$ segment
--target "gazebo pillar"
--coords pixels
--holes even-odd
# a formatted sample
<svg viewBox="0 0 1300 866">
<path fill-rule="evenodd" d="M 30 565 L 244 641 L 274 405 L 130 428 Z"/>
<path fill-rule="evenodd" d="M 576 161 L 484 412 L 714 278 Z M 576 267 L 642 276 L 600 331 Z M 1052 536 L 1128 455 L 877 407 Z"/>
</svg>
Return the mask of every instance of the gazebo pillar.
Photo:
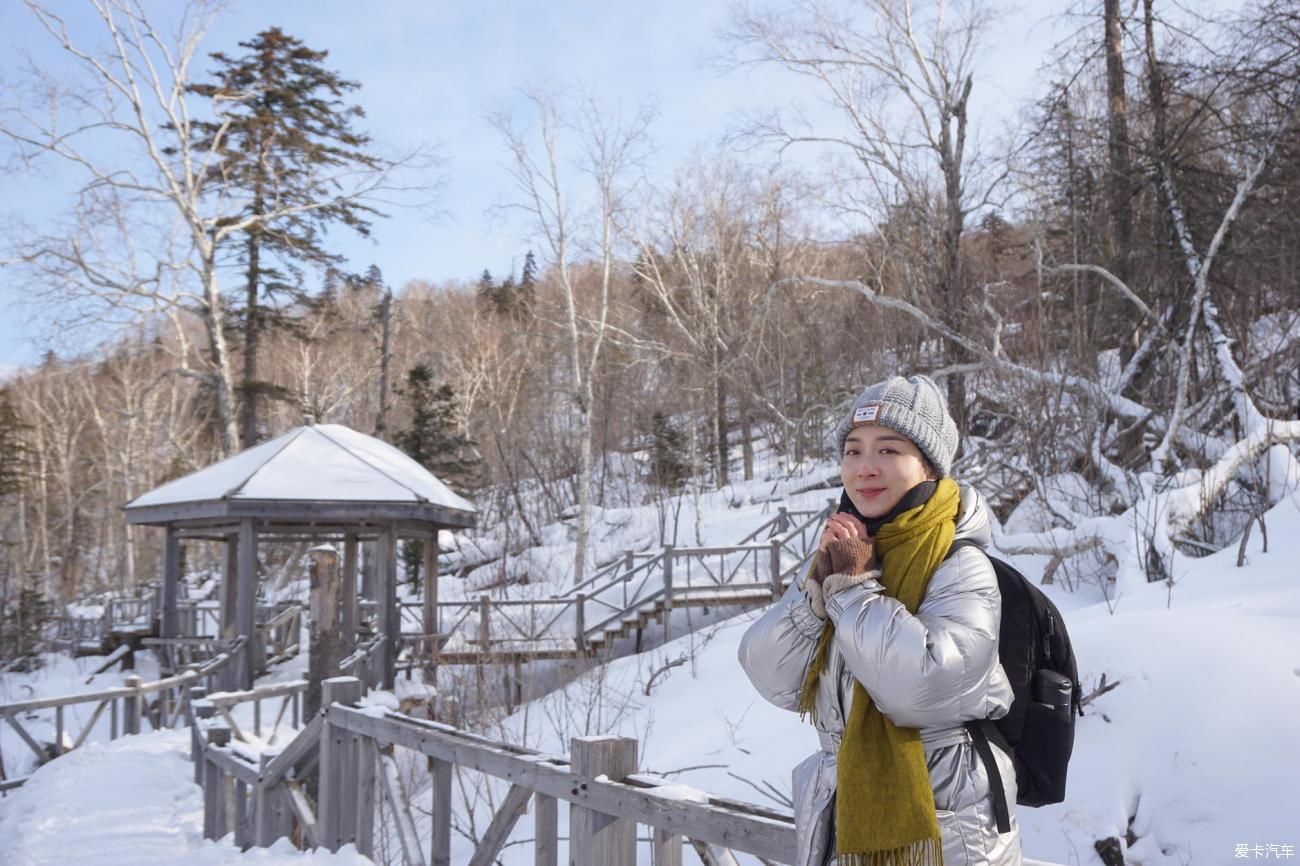
<svg viewBox="0 0 1300 866">
<path fill-rule="evenodd" d="M 358 545 L 356 533 L 348 533 L 344 535 L 343 564 L 340 607 L 340 624 L 346 651 L 349 655 L 355 648 L 356 644 L 357 611 L 357 587 Z"/>
<path fill-rule="evenodd" d="M 400 635 L 400 619 L 398 614 L 396 596 L 396 548 L 397 532 L 395 523 L 390 522 L 383 525 L 378 535 L 376 547 L 375 570 L 376 605 L 379 629 L 386 637 L 382 650 L 383 672 L 381 687 L 386 690 L 394 688 L 397 645 Z"/>
<path fill-rule="evenodd" d="M 360 566 L 360 597 L 369 601 L 376 601 L 377 597 L 375 583 L 377 549 L 379 545 L 379 539 L 377 535 L 373 545 L 368 548 L 364 547 L 361 549 Z"/>
<path fill-rule="evenodd" d="M 162 584 L 162 609 L 160 613 L 159 636 L 164 639 L 179 637 L 179 617 L 178 604 L 180 573 L 180 540 L 175 526 L 169 524 L 165 529 Z M 164 665 L 170 673 L 173 665 L 173 654 L 170 647 L 164 647 Z"/>
<path fill-rule="evenodd" d="M 423 591 L 422 629 L 425 639 L 424 652 L 428 669 L 433 672 L 436 685 L 436 670 L 439 647 L 437 634 L 439 630 L 437 612 L 438 590 L 438 527 L 434 525 L 430 539 L 424 545 L 423 568 L 424 572 Z"/>
<path fill-rule="evenodd" d="M 238 564 L 238 533 L 226 535 L 221 583 L 219 588 L 220 630 L 218 637 L 223 640 L 233 640 L 238 634 L 236 623 L 236 599 Z"/>
<path fill-rule="evenodd" d="M 236 629 L 238 634 L 245 637 L 246 641 L 238 667 L 239 685 L 240 690 L 252 688 L 255 673 L 256 615 L 257 555 L 257 538 L 253 520 L 245 517 L 240 522 L 238 553 L 236 608 Z"/>
</svg>

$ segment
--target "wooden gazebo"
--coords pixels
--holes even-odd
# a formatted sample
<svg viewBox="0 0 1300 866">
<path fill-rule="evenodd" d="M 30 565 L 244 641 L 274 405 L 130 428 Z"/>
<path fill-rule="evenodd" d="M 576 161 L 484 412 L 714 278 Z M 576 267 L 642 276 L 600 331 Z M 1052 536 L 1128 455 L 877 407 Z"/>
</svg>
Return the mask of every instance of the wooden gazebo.
<svg viewBox="0 0 1300 866">
<path fill-rule="evenodd" d="M 423 632 L 427 641 L 435 640 L 437 588 L 437 531 L 475 526 L 477 509 L 419 464 L 389 444 L 340 425 L 301 426 L 191 474 L 169 482 L 133 500 L 125 507 L 128 523 L 163 527 L 165 532 L 160 638 L 177 637 L 181 542 L 192 538 L 225 543 L 225 557 L 219 596 L 221 639 L 246 638 L 237 676 L 239 688 L 250 688 L 259 665 L 254 638 L 257 598 L 257 549 L 262 540 L 341 541 L 343 549 L 341 596 L 332 607 L 339 612 L 338 628 L 347 640 L 355 640 L 358 617 L 358 544 L 374 542 L 373 580 L 363 581 L 361 593 L 376 605 L 378 631 L 386 636 L 382 663 L 384 688 L 392 688 L 400 627 L 396 596 L 398 539 L 424 540 Z"/>
</svg>

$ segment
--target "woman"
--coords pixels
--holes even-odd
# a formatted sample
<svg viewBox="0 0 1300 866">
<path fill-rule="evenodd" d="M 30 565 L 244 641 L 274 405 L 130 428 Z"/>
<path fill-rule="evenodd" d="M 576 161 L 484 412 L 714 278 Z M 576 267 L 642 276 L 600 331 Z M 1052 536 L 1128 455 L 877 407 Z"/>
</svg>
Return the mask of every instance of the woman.
<svg viewBox="0 0 1300 866">
<path fill-rule="evenodd" d="M 997 832 L 987 775 L 963 722 L 1003 716 L 1010 706 L 1013 692 L 998 660 L 1000 601 L 995 571 L 981 550 L 965 544 L 948 556 L 953 539 L 972 539 L 982 547 L 990 541 L 989 519 L 981 496 L 947 478 L 958 444 L 956 426 L 935 383 L 925 376 L 893 377 L 864 390 L 834 434 L 845 489 L 840 511 L 828 520 L 812 570 L 746 631 L 739 652 L 741 664 L 758 691 L 776 706 L 809 714 L 818 732 L 821 749 L 796 767 L 793 774 L 798 866 L 921 864 L 1020 864 L 1022 847 L 1014 814 L 1015 774 L 1011 758 L 994 747 L 1011 813 L 1009 833 Z"/>
</svg>

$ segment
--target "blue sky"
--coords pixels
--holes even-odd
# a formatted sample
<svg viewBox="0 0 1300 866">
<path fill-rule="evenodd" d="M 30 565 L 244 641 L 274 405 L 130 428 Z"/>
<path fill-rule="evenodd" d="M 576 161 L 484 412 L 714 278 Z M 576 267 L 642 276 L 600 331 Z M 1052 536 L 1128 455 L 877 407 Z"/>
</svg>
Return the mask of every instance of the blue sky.
<svg viewBox="0 0 1300 866">
<path fill-rule="evenodd" d="M 364 85 L 354 96 L 367 112 L 365 127 L 375 140 L 401 148 L 428 141 L 440 143 L 446 182 L 438 203 L 444 215 L 433 221 L 415 212 L 399 211 L 376 224 L 371 240 L 339 238 L 338 247 L 355 271 L 377 263 L 397 289 L 412 278 L 474 280 L 484 267 L 499 275 L 518 268 L 531 243 L 525 226 L 492 210 L 512 196 L 503 147 L 484 116 L 493 109 L 522 110 L 521 87 L 543 83 L 588 89 L 607 102 L 658 104 L 652 171 L 665 176 L 692 151 L 716 141 L 739 111 L 797 100 L 815 101 L 799 81 L 772 70 L 720 73 L 705 60 L 719 50 L 717 31 L 727 20 L 729 4 L 712 0 L 649 0 L 637 4 L 599 0 L 357 3 L 338 0 L 280 0 L 274 4 L 235 0 L 218 16 L 204 43 L 204 51 L 239 52 L 236 43 L 269 26 L 279 26 L 312 47 L 330 51 L 329 66 Z M 1003 17 L 987 57 L 990 79 L 982 95 L 1007 110 L 1037 89 L 1037 68 L 1053 37 L 1047 17 L 1065 2 L 1034 2 Z M 0 370 L 37 359 L 44 345 L 69 346 L 20 304 L 13 271 L 0 268 Z M 29 50 L 39 62 L 57 55 L 24 6 L 16 2 L 0 3 L 0 41 L 8 50 L 0 65 L 4 78 L 12 78 L 18 53 Z M 0 212 L 55 213 L 64 206 L 56 183 L 1 175 Z M 56 2 L 66 16 L 87 15 L 76 2 Z"/>
</svg>

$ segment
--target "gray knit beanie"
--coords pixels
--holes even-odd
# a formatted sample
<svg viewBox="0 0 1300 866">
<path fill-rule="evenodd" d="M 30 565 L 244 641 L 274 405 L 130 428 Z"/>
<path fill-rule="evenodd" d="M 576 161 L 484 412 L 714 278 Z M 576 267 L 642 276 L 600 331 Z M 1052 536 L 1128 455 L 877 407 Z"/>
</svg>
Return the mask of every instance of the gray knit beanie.
<svg viewBox="0 0 1300 866">
<path fill-rule="evenodd" d="M 934 381 L 922 374 L 905 378 L 899 376 L 868 386 L 855 400 L 849 412 L 835 429 L 831 442 L 837 460 L 841 458 L 846 439 L 853 427 L 859 424 L 873 422 L 890 428 L 904 435 L 915 444 L 941 477 L 949 474 L 958 446 L 957 426 L 947 410 L 946 399 Z"/>
</svg>

